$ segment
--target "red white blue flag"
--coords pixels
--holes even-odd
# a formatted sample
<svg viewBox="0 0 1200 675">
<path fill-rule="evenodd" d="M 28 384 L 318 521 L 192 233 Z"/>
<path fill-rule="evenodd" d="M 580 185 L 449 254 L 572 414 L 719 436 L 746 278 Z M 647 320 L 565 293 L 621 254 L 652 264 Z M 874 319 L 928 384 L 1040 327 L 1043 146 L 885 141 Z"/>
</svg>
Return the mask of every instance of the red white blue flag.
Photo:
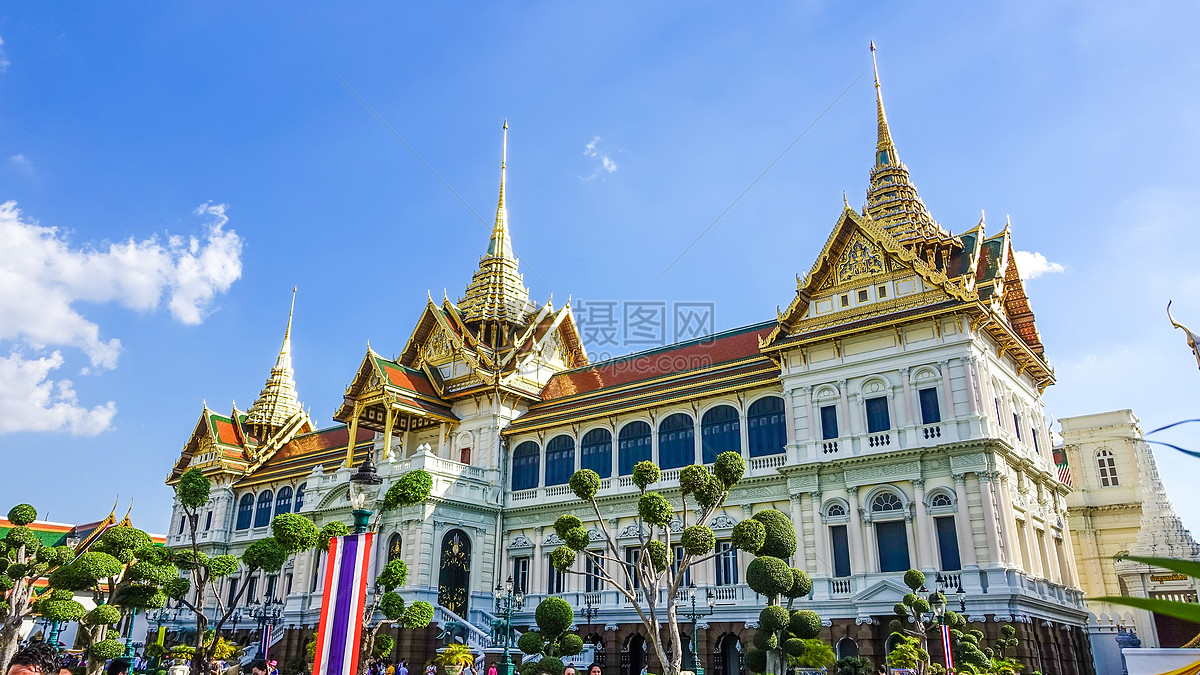
<svg viewBox="0 0 1200 675">
<path fill-rule="evenodd" d="M 330 542 L 318 634 L 315 652 L 313 675 L 356 675 L 370 556 L 373 533 L 364 533 L 332 538 Z"/>
<path fill-rule="evenodd" d="M 948 673 L 952 671 L 954 667 L 953 662 L 950 627 L 944 624 L 941 627 L 942 638 L 945 657 L 945 665 Z"/>
</svg>

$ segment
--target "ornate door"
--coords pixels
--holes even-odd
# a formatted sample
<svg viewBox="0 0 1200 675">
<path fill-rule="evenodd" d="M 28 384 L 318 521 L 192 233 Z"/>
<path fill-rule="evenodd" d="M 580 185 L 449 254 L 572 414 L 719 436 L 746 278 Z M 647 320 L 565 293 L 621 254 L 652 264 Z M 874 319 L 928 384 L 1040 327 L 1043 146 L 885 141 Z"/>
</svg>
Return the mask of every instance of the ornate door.
<svg viewBox="0 0 1200 675">
<path fill-rule="evenodd" d="M 456 529 L 447 533 L 442 541 L 439 581 L 438 604 L 461 617 L 465 617 L 468 610 L 470 568 L 471 562 L 471 542 L 463 531 Z"/>
</svg>

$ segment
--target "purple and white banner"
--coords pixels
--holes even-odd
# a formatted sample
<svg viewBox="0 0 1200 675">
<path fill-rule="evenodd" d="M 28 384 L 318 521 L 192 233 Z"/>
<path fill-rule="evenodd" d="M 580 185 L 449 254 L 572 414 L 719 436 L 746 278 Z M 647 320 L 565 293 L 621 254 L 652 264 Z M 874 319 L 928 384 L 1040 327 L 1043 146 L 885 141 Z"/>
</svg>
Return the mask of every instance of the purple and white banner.
<svg viewBox="0 0 1200 675">
<path fill-rule="evenodd" d="M 371 547 L 374 533 L 368 533 L 332 538 L 330 542 L 318 634 L 315 654 L 313 675 L 356 675 L 357 668 Z"/>
</svg>

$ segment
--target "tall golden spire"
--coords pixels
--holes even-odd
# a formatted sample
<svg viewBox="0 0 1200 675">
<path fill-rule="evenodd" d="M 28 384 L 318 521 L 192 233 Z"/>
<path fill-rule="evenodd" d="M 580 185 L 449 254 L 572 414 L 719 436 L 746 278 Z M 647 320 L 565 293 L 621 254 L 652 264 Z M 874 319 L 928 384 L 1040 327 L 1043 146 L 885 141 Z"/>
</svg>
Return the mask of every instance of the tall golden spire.
<svg viewBox="0 0 1200 675">
<path fill-rule="evenodd" d="M 503 128 L 502 158 L 499 196 L 496 218 L 486 254 L 481 258 L 479 266 L 459 303 L 467 321 L 488 320 L 520 325 L 533 310 L 528 291 L 518 270 L 518 259 L 514 256 L 509 229 L 506 203 L 507 123 L 506 119 Z"/>
<path fill-rule="evenodd" d="M 290 336 L 296 291 L 294 286 L 291 306 L 283 343 L 275 364 L 264 387 L 256 401 L 247 412 L 246 424 L 260 441 L 264 440 L 280 428 L 297 413 L 302 410 L 295 384 L 292 363 Z"/>
<path fill-rule="evenodd" d="M 870 45 L 875 76 L 878 127 L 875 160 L 871 172 L 865 214 L 882 224 L 887 231 L 900 242 L 912 245 L 928 242 L 942 242 L 952 238 L 935 221 L 920 198 L 906 166 L 900 162 L 887 120 L 883 100 L 874 43 Z"/>
</svg>

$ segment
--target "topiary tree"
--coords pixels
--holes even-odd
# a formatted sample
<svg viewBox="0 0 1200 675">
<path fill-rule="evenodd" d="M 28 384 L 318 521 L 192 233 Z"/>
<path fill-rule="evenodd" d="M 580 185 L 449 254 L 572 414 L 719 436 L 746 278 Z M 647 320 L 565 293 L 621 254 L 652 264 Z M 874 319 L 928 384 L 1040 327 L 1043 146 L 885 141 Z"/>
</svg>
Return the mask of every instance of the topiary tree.
<svg viewBox="0 0 1200 675">
<path fill-rule="evenodd" d="M 924 673 L 929 666 L 928 653 L 928 635 L 940 629 L 940 624 L 932 610 L 935 606 L 944 608 L 946 603 L 945 595 L 940 591 L 935 591 L 925 596 L 921 595 L 926 579 L 924 573 L 915 569 L 909 569 L 903 576 L 903 583 L 911 590 L 893 608 L 899 620 L 893 626 L 893 632 L 901 633 L 915 639 L 920 653 L 925 654 L 923 663 L 917 668 L 919 673 Z M 948 626 L 958 620 L 958 615 L 946 610 L 946 619 Z"/>
<path fill-rule="evenodd" d="M 855 657 L 847 657 L 840 659 L 836 662 L 836 675 L 871 675 L 875 672 L 874 665 L 870 660 L 864 657 L 859 656 Z"/>
<path fill-rule="evenodd" d="M 1014 658 L 1007 657 L 1005 653 L 1008 649 L 1017 647 L 1016 629 L 1010 624 L 1003 624 L 1000 629 L 1000 635 L 991 647 L 986 645 L 984 633 L 978 630 L 967 630 L 967 621 L 956 613 L 954 622 L 946 621 L 950 627 L 951 642 L 955 668 L 957 672 L 978 673 L 1015 673 L 1023 670 L 1023 665 Z"/>
<path fill-rule="evenodd" d="M 583 640 L 577 635 L 568 632 L 574 621 L 574 611 L 570 604 L 558 597 L 547 597 L 541 601 L 535 611 L 535 619 L 538 629 L 524 632 L 518 640 L 518 648 L 524 653 L 531 656 L 541 656 L 536 660 L 526 660 L 522 665 L 522 675 L 561 675 L 564 668 L 561 657 L 577 655 L 583 651 Z"/>
<path fill-rule="evenodd" d="M 896 638 L 895 645 L 886 658 L 887 665 L 892 668 L 914 669 L 919 673 L 924 673 L 929 661 L 928 653 L 920 646 L 921 642 L 917 637 L 901 632 L 894 632 L 890 635 Z"/>
<path fill-rule="evenodd" d="M 0 663 L 7 664 L 20 645 L 19 634 L 23 622 L 35 613 L 34 604 L 39 598 L 34 591 L 44 580 L 46 576 L 71 559 L 73 552 L 69 547 L 45 547 L 29 527 L 36 519 L 38 513 L 32 505 L 20 504 L 10 509 L 7 517 L 12 526 L 0 541 Z"/>
<path fill-rule="evenodd" d="M 418 601 L 406 606 L 404 599 L 394 590 L 405 585 L 408 572 L 406 562 L 397 558 L 387 563 L 378 575 L 363 612 L 364 631 L 361 639 L 358 666 L 358 675 L 366 675 L 372 658 L 383 648 L 383 643 L 392 643 L 392 637 L 378 634 L 384 626 L 398 624 L 407 629 L 425 628 L 433 621 L 434 609 L 430 602 Z M 432 488 L 432 478 L 426 471 L 418 469 L 405 473 L 389 487 L 379 505 L 371 529 L 377 531 L 382 514 L 393 510 L 422 503 L 428 498 Z M 318 541 L 327 550 L 331 538 L 349 533 L 344 523 L 335 522 L 326 525 L 318 534 Z M 380 621 L 374 621 L 377 610 L 384 616 Z M 391 652 L 392 645 L 388 644 L 381 657 Z"/>
<path fill-rule="evenodd" d="M 684 655 L 677 617 L 678 591 L 690 568 L 715 557 L 715 535 L 707 524 L 745 473 L 745 462 L 737 452 L 720 452 L 711 469 L 701 465 L 684 466 L 679 473 L 678 503 L 648 488 L 661 479 L 661 468 L 646 460 L 633 466 L 632 481 L 639 489 L 638 511 L 639 521 L 637 550 L 629 563 L 603 518 L 596 497 L 602 483 L 598 473 L 587 468 L 576 472 L 569 481 L 570 488 L 579 499 L 591 506 L 602 535 L 602 551 L 591 548 L 591 539 L 578 516 L 562 515 L 555 523 L 555 531 L 566 543 L 550 553 L 551 564 L 564 573 L 585 574 L 571 569 L 579 555 L 592 560 L 591 569 L 600 582 L 622 594 L 633 607 L 665 675 L 679 675 Z M 754 553 L 766 548 L 761 555 L 790 556 L 796 549 L 796 532 L 785 516 L 781 520 L 772 516 L 757 517 L 734 527 L 734 545 Z M 776 562 L 764 561 L 747 573 L 769 586 L 791 591 L 797 579 L 786 563 L 776 558 Z M 745 662 L 752 672 L 764 672 L 766 657 L 758 668 L 749 659 Z M 671 524 L 677 517 L 683 525 L 678 535 L 673 534 Z M 672 560 L 676 545 L 683 547 L 682 560 Z M 778 596 L 781 590 L 765 595 Z"/>
<path fill-rule="evenodd" d="M 752 646 L 747 653 L 749 663 L 763 663 L 760 669 L 748 666 L 754 672 L 782 673 L 786 665 L 826 660 L 823 650 L 818 649 L 821 620 L 815 611 L 793 609 L 794 601 L 810 594 L 812 587 L 811 579 L 801 570 L 789 567 L 786 560 L 795 554 L 798 544 L 793 524 L 785 514 L 775 509 L 766 509 L 735 525 L 732 535 L 732 545 L 757 556 L 747 566 L 746 580 L 751 589 L 767 598 L 768 604 L 760 613 L 759 624 Z M 806 657 L 809 649 L 818 650 Z M 786 606 L 781 603 L 784 597 L 787 601 Z"/>
</svg>

